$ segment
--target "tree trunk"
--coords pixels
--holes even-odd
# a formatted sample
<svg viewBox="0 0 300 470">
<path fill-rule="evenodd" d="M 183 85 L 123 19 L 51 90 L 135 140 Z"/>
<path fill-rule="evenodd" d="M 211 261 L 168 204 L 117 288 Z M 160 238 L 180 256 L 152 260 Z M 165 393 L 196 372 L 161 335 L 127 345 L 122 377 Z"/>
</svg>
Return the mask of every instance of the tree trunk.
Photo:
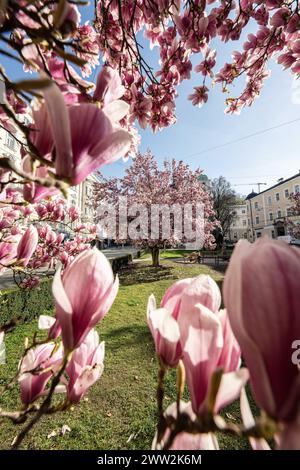
<svg viewBox="0 0 300 470">
<path fill-rule="evenodd" d="M 152 247 L 151 250 L 152 262 L 152 266 L 155 267 L 159 267 L 159 257 L 160 251 L 158 247 Z"/>
</svg>

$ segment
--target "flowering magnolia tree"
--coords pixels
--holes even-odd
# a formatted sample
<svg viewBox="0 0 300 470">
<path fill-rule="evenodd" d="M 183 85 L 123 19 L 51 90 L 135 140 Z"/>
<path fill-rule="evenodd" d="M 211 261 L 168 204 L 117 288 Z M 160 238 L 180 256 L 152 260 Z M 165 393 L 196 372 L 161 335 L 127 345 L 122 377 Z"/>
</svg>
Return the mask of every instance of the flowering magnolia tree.
<svg viewBox="0 0 300 470">
<path fill-rule="evenodd" d="M 153 266 L 159 266 L 159 249 L 175 246 L 181 243 L 194 241 L 196 250 L 205 246 L 211 248 L 216 245 L 212 232 L 218 224 L 214 216 L 213 203 L 209 194 L 200 180 L 201 170 L 192 171 L 183 161 L 177 162 L 173 159 L 171 162 L 165 161 L 162 169 L 159 169 L 157 162 L 149 150 L 145 155 L 138 154 L 131 166 L 127 169 L 123 178 L 106 179 L 102 177 L 100 182 L 94 183 L 94 207 L 98 216 L 96 220 L 105 227 L 107 235 L 122 243 L 128 240 L 137 246 L 150 249 Z M 122 226 L 125 222 L 126 227 L 125 232 Z M 197 228 L 199 233 L 199 239 L 197 239 Z"/>
<path fill-rule="evenodd" d="M 292 218 L 294 216 L 299 216 L 300 212 L 300 194 L 298 193 L 294 193 L 289 196 L 289 200 L 291 201 L 292 205 L 288 210 L 289 212 L 289 216 L 287 221 L 287 225 L 290 232 L 294 239 L 300 239 L 300 226 L 299 222 L 295 222 Z"/>
</svg>

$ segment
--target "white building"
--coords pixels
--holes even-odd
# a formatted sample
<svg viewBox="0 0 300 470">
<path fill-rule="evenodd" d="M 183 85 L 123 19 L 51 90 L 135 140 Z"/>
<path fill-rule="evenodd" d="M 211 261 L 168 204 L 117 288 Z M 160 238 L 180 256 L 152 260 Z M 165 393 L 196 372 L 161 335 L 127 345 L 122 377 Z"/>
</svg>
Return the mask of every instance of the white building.
<svg viewBox="0 0 300 470">
<path fill-rule="evenodd" d="M 15 164 L 20 165 L 21 161 L 20 145 L 18 141 L 23 137 L 16 132 L 15 137 L 4 128 L 0 127 L 0 153 L 1 157 L 10 158 Z"/>
<path fill-rule="evenodd" d="M 226 238 L 232 241 L 236 241 L 242 238 L 247 238 L 247 231 L 248 227 L 247 218 L 247 208 L 245 203 L 243 204 L 236 204 L 231 207 L 231 211 L 234 217 L 227 234 L 226 233 Z"/>
<path fill-rule="evenodd" d="M 93 208 L 91 207 L 93 196 L 93 183 L 97 181 L 96 177 L 93 175 L 89 175 L 85 181 L 74 187 L 71 187 L 69 191 L 69 196 L 68 200 L 69 204 L 74 205 L 78 208 L 80 214 L 80 218 L 81 222 L 86 223 L 93 223 L 94 218 L 93 213 Z"/>
</svg>

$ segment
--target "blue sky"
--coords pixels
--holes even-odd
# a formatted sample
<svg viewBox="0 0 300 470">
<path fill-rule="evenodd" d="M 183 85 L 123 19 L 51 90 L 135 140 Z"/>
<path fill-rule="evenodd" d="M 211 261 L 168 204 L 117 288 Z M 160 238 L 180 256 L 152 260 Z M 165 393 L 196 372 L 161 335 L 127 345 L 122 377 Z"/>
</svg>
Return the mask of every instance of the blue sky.
<svg viewBox="0 0 300 470">
<path fill-rule="evenodd" d="M 187 99 L 193 87 L 200 84 L 200 77 L 196 75 L 190 80 L 183 83 L 179 88 L 179 96 L 176 102 L 178 120 L 176 124 L 155 134 L 149 130 L 141 131 L 142 142 L 139 150 L 144 151 L 149 147 L 160 162 L 165 158 L 182 159 L 193 168 L 199 167 L 211 178 L 223 175 L 231 182 L 238 193 L 246 194 L 257 187 L 252 183 L 265 182 L 272 186 L 280 177 L 288 177 L 298 172 L 300 168 L 299 149 L 299 139 L 300 121 L 225 147 L 197 155 L 199 153 L 214 146 L 225 143 L 270 127 L 276 126 L 284 122 L 300 118 L 300 82 L 296 83 L 289 72 L 284 71 L 272 61 L 271 66 L 272 75 L 266 81 L 261 95 L 251 107 L 243 110 L 239 116 L 232 116 L 224 114 L 226 96 L 221 91 L 219 84 L 210 92 L 208 102 L 200 109 L 193 106 Z M 121 176 L 130 162 L 125 163 L 121 160 L 107 167 L 102 172 L 107 176 Z M 240 42 L 222 46 L 221 51 L 218 43 L 218 65 L 222 65 L 229 57 L 230 51 L 240 48 Z M 157 61 L 157 53 L 152 54 L 146 47 L 145 56 L 154 66 Z M 17 78 L 22 74 L 19 69 L 10 65 L 8 70 L 10 77 Z M 237 84 L 236 92 L 233 88 L 231 96 L 236 96 L 240 88 Z M 2 60 L 3 65 L 7 67 L 7 60 Z M 197 57 L 195 63 L 200 62 L 201 58 Z M 96 78 L 96 71 L 91 78 Z M 87 13 L 83 19 L 89 18 Z"/>
<path fill-rule="evenodd" d="M 201 77 L 194 73 L 191 80 L 183 82 L 180 86 L 176 105 L 177 123 L 169 128 L 155 134 L 149 129 L 141 132 L 142 139 L 141 151 L 150 148 L 159 161 L 168 158 L 182 159 L 193 168 L 199 167 L 211 178 L 223 175 L 230 181 L 237 193 L 248 194 L 252 189 L 257 190 L 256 182 L 263 182 L 272 185 L 281 177 L 288 177 L 298 172 L 300 168 L 299 147 L 299 139 L 300 121 L 213 151 L 202 152 L 210 148 L 260 131 L 300 117 L 300 81 L 294 81 L 290 72 L 282 70 L 276 63 L 271 61 L 271 77 L 267 79 L 261 95 L 250 108 L 243 109 L 240 115 L 229 115 L 224 113 L 226 95 L 221 92 L 221 86 L 217 85 L 210 91 L 208 102 L 201 108 L 195 107 L 186 99 L 194 87 L 200 84 Z M 217 65 L 221 66 L 230 59 L 230 53 L 239 47 L 239 42 L 217 48 L 219 57 Z M 104 170 L 106 175 L 123 173 L 125 163 L 118 161 L 112 169 L 108 167 Z M 238 96 L 241 85 L 239 82 L 231 91 L 230 96 Z M 197 56 L 196 63 L 200 62 L 201 58 Z M 150 56 L 149 51 L 145 57 Z"/>
</svg>

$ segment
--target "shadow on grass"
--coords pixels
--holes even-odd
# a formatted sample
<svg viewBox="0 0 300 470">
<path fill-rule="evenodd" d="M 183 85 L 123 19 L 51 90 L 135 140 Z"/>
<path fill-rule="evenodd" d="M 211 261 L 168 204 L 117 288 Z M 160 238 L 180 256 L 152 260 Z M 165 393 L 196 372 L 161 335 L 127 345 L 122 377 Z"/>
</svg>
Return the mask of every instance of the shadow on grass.
<svg viewBox="0 0 300 470">
<path fill-rule="evenodd" d="M 152 344 L 152 338 L 149 330 L 147 325 L 136 325 L 132 326 L 126 326 L 114 329 L 102 335 L 105 340 L 109 345 L 109 349 L 115 351 L 122 348 L 132 348 L 130 347 L 135 346 L 142 351 L 145 347 L 145 343 Z"/>
<path fill-rule="evenodd" d="M 120 282 L 122 286 L 128 286 L 136 284 L 152 282 L 156 282 L 161 280 L 174 279 L 175 277 L 174 268 L 168 266 L 164 266 L 154 267 L 150 265 L 146 265 L 140 266 L 134 264 L 119 272 Z"/>
</svg>

